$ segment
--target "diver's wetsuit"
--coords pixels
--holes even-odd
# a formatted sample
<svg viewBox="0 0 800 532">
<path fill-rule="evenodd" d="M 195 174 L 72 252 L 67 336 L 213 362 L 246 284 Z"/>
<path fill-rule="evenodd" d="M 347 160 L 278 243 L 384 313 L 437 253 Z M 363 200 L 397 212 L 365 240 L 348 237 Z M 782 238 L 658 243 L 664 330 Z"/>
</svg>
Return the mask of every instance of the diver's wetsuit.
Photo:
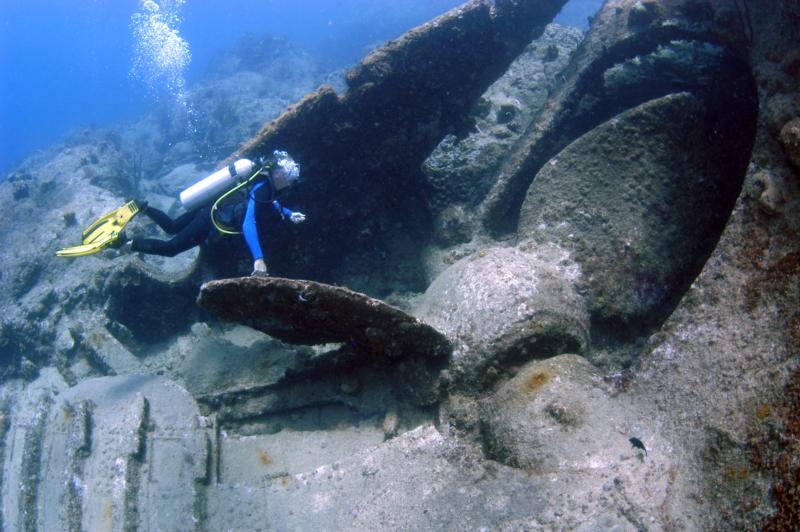
<svg viewBox="0 0 800 532">
<path fill-rule="evenodd" d="M 210 203 L 195 210 L 183 214 L 174 220 L 165 213 L 148 205 L 141 211 L 150 218 L 163 230 L 174 237 L 168 241 L 146 238 L 134 238 L 131 243 L 131 251 L 171 257 L 202 244 L 215 230 L 210 216 L 212 204 Z M 242 222 L 233 221 L 242 217 L 235 212 L 229 212 L 226 221 L 223 214 L 223 223 L 230 226 L 241 224 L 243 233 L 254 260 L 263 258 L 263 252 L 260 245 L 256 219 L 262 218 L 261 205 L 269 203 L 282 219 L 292 216 L 292 211 L 281 206 L 275 198 L 277 195 L 270 181 L 261 181 L 249 191 L 247 208 Z"/>
<path fill-rule="evenodd" d="M 186 251 L 203 243 L 209 235 L 213 226 L 210 215 L 212 205 L 208 204 L 196 210 L 185 213 L 173 220 L 165 213 L 148 205 L 142 212 L 155 222 L 158 226 L 168 234 L 176 236 L 168 241 L 146 238 L 136 238 L 132 240 L 131 250 L 148 254 L 172 257 L 182 252 Z"/>
<path fill-rule="evenodd" d="M 269 204 L 273 207 L 274 211 L 278 213 L 282 219 L 291 218 L 292 211 L 281 206 L 276 198 L 277 194 L 272 185 L 271 181 L 262 181 L 255 185 L 248 195 L 248 202 L 242 226 L 243 233 L 254 260 L 263 259 L 263 252 L 260 245 L 256 219 L 262 219 L 262 205 Z"/>
</svg>

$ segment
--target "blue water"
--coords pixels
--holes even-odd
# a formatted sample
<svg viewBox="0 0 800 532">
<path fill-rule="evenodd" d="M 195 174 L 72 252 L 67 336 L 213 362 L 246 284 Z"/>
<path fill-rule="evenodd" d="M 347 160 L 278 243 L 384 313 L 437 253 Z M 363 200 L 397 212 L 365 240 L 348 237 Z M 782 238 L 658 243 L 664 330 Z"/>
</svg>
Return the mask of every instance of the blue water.
<svg viewBox="0 0 800 532">
<path fill-rule="evenodd" d="M 165 79 L 147 80 L 130 75 L 136 54 L 136 41 L 132 28 L 132 14 L 143 11 L 141 0 L 0 0 L 0 179 L 33 150 L 48 147 L 73 127 L 86 125 L 111 126 L 140 116 L 159 99 L 163 100 L 168 90 L 159 90 L 158 83 L 167 84 Z M 322 64 L 332 69 L 356 63 L 369 47 L 391 38 L 459 4 L 461 0 L 209 0 L 155 0 L 165 10 L 172 1 L 181 20 L 173 26 L 188 47 L 192 60 L 180 74 L 187 86 L 200 79 L 216 55 L 236 42 L 243 33 L 270 34 L 285 37 L 316 55 Z M 558 22 L 585 27 L 587 16 L 598 8 L 602 0 L 571 0 Z"/>
</svg>

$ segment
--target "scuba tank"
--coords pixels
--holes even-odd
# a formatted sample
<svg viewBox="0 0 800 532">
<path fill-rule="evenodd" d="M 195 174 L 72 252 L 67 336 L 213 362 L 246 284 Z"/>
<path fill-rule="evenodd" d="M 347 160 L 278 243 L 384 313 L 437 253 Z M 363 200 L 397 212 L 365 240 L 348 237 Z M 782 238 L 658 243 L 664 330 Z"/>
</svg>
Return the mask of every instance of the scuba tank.
<svg viewBox="0 0 800 532">
<path fill-rule="evenodd" d="M 179 196 L 182 205 L 188 212 L 216 198 L 237 185 L 251 178 L 256 166 L 254 162 L 247 159 L 239 159 L 226 167 L 217 171 L 182 191 Z"/>
<path fill-rule="evenodd" d="M 239 159 L 189 187 L 179 194 L 180 201 L 185 210 L 190 211 L 213 201 L 210 215 L 212 223 L 221 233 L 232 235 L 242 233 L 238 230 L 226 226 L 217 219 L 217 214 L 220 210 L 220 206 L 244 188 L 249 196 L 250 186 L 258 179 L 268 179 L 274 167 L 281 171 L 271 176 L 277 181 L 270 185 L 274 190 L 288 187 L 299 179 L 300 168 L 294 160 L 285 151 L 275 150 L 271 158 L 261 157 L 255 162 L 248 159 Z"/>
</svg>

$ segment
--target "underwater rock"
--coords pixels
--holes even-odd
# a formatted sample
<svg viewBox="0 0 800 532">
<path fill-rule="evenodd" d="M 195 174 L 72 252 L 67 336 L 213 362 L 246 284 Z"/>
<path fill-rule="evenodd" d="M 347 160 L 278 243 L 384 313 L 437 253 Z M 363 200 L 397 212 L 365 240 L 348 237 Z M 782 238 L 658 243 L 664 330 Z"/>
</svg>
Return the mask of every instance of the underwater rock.
<svg viewBox="0 0 800 532">
<path fill-rule="evenodd" d="M 434 238 L 438 245 L 445 247 L 449 247 L 461 243 L 469 242 L 471 239 L 472 228 L 468 211 L 463 205 L 456 204 L 446 207 L 437 217 L 434 226 Z"/>
<path fill-rule="evenodd" d="M 166 174 L 161 176 L 155 181 L 143 183 L 141 187 L 151 187 L 146 196 L 149 202 L 152 204 L 151 197 L 158 194 L 163 195 L 168 191 L 171 193 L 170 200 L 175 201 L 175 194 L 197 182 L 199 176 L 211 174 L 195 163 L 184 163 L 169 170 Z M 166 212 L 171 205 L 163 205 L 156 205 Z"/>
<path fill-rule="evenodd" d="M 83 169 L 88 166 L 107 176 L 119 170 L 114 166 L 119 156 L 106 134 L 95 132 L 78 144 L 57 147 L 36 157 L 6 180 L 0 182 L 0 255 L 2 270 L 0 277 L 0 358 L 9 359 L 0 373 L 8 376 L 10 369 L 18 367 L 22 356 L 44 368 L 56 359 L 71 357 L 76 350 L 68 346 L 64 351 L 56 342 L 56 332 L 87 325 L 96 320 L 103 322 L 102 311 L 97 307 L 103 303 L 96 297 L 95 280 L 105 277 L 108 265 L 102 255 L 72 261 L 54 257 L 55 250 L 80 242 L 80 227 L 86 227 L 102 214 L 119 206 L 124 201 L 113 193 L 94 185 Z M 17 201 L 13 199 L 15 185 L 21 182 L 28 184 L 30 195 Z M 72 314 L 79 309 L 92 309 L 77 316 Z M 67 217 L 77 225 L 66 224 Z M 98 156 L 97 163 L 92 162 L 94 156 Z"/>
<path fill-rule="evenodd" d="M 638 423 L 637 416 L 612 398 L 599 373 L 588 361 L 579 356 L 566 354 L 545 360 L 527 363 L 513 378 L 502 384 L 496 392 L 481 402 L 481 429 L 489 458 L 517 468 L 530 468 L 540 471 L 552 471 L 564 468 L 573 469 L 609 468 L 623 455 L 633 456 L 637 454 L 628 441 L 629 427 Z"/>
<path fill-rule="evenodd" d="M 337 287 L 311 281 L 276 278 L 245 277 L 212 281 L 202 285 L 198 301 L 201 306 L 225 319 L 247 325 L 288 343 L 311 345 L 331 343 L 345 343 L 377 360 L 390 360 L 412 355 L 421 355 L 434 359 L 446 358 L 452 350 L 449 341 L 434 329 L 400 310 L 380 301 L 342 287 Z"/>
<path fill-rule="evenodd" d="M 528 192 L 521 211 L 518 238 L 555 243 L 573 252 L 583 271 L 588 304 L 593 320 L 635 328 L 647 326 L 667 317 L 716 244 L 739 190 L 748 158 L 751 139 L 744 135 L 738 143 L 729 142 L 741 128 L 738 118 L 719 119 L 700 99 L 685 92 L 655 100 L 623 113 L 579 138 L 546 164 L 536 176 Z"/>
<path fill-rule="evenodd" d="M 192 303 L 195 298 L 197 279 L 193 268 L 186 272 L 170 275 L 151 270 L 140 261 L 135 261 L 125 263 L 113 271 L 104 282 L 103 293 L 106 297 L 104 312 L 111 322 L 111 332 L 131 349 L 161 342 L 172 335 L 188 328 L 198 316 L 198 309 Z"/>
<path fill-rule="evenodd" d="M 770 215 L 778 215 L 783 211 L 789 195 L 788 188 L 783 178 L 768 170 L 762 170 L 755 173 L 752 177 L 752 181 L 759 186 L 760 192 L 758 195 L 758 201 L 760 206 L 764 212 Z"/>
<path fill-rule="evenodd" d="M 788 156 L 796 170 L 800 171 L 800 118 L 794 118 L 786 123 L 781 130 L 780 135 L 780 140 Z"/>
<path fill-rule="evenodd" d="M 660 7 L 658 2 L 654 0 L 648 0 L 644 1 L 638 0 L 629 11 L 627 21 L 628 26 L 633 29 L 641 29 L 658 20 L 660 14 L 659 11 Z"/>
<path fill-rule="evenodd" d="M 453 360 L 450 369 L 454 387 L 480 390 L 494 384 L 516 366 L 530 359 L 551 357 L 566 352 L 582 353 L 588 345 L 588 317 L 583 299 L 575 292 L 573 284 L 579 275 L 579 270 L 564 250 L 552 245 L 536 247 L 487 249 L 462 259 L 439 275 L 428 288 L 415 314 L 446 335 L 454 344 Z"/>
</svg>

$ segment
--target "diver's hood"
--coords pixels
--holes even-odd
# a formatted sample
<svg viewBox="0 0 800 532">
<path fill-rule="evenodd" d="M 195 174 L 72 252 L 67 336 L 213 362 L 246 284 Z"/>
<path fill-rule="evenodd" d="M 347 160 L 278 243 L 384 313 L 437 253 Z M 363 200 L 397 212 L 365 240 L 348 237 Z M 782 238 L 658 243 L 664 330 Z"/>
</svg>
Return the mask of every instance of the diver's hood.
<svg viewBox="0 0 800 532">
<path fill-rule="evenodd" d="M 272 172 L 272 182 L 276 191 L 278 191 L 291 186 L 299 180 L 300 174 L 300 169 L 298 164 L 290 157 L 286 151 L 276 150 L 273 154 L 275 158 L 275 163 Z"/>
</svg>

